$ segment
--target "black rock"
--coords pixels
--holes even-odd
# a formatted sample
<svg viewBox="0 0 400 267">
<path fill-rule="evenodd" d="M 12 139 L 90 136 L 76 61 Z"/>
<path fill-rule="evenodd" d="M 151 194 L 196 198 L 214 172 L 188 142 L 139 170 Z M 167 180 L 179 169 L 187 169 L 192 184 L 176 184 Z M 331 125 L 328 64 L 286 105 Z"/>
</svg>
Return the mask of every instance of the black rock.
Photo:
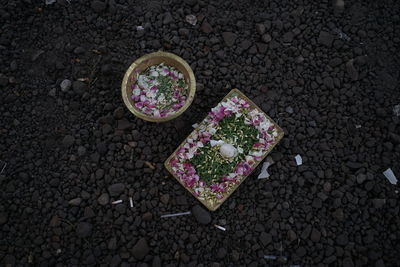
<svg viewBox="0 0 400 267">
<path fill-rule="evenodd" d="M 245 40 L 240 43 L 240 47 L 244 49 L 242 50 L 247 50 L 252 44 L 252 42 L 251 41 L 246 39 L 247 40 Z"/>
<path fill-rule="evenodd" d="M 354 264 L 351 258 L 350 257 L 346 257 L 343 261 L 342 263 L 343 265 L 341 266 L 346 267 L 354 267 Z"/>
<path fill-rule="evenodd" d="M 374 208 L 379 209 L 380 209 L 385 205 L 386 201 L 386 199 L 372 199 L 372 201 Z"/>
<path fill-rule="evenodd" d="M 1 225 L 5 224 L 8 220 L 8 217 L 6 213 L 1 212 L 0 215 L 0 225 Z"/>
<path fill-rule="evenodd" d="M 170 194 L 163 194 L 162 196 L 161 194 L 160 200 L 163 204 L 167 205 L 169 201 L 170 196 L 168 195 Z"/>
<path fill-rule="evenodd" d="M 84 217 L 87 218 L 92 218 L 96 216 L 96 215 L 91 207 L 87 206 L 88 207 L 85 207 L 84 213 Z"/>
<path fill-rule="evenodd" d="M 329 33 L 324 31 L 321 31 L 318 38 L 318 43 L 319 43 L 328 47 L 331 47 L 332 45 L 333 40 L 334 40 L 333 36 Z"/>
<path fill-rule="evenodd" d="M 184 0 L 185 3 L 191 6 L 195 6 L 198 2 L 198 0 Z"/>
<path fill-rule="evenodd" d="M 349 60 L 346 64 L 346 69 L 348 74 L 353 81 L 354 81 L 358 80 L 359 76 L 358 70 L 355 68 L 354 64 L 354 60 L 353 59 Z"/>
<path fill-rule="evenodd" d="M 117 247 L 117 238 L 115 237 L 113 237 L 109 240 L 108 245 L 109 246 L 107 246 L 109 250 L 115 250 Z"/>
<path fill-rule="evenodd" d="M 303 90 L 303 88 L 301 87 L 295 87 L 292 89 L 294 94 L 296 95 L 301 93 Z"/>
<path fill-rule="evenodd" d="M 397 144 L 400 144 L 400 135 L 394 133 L 390 133 L 389 135 L 392 141 Z"/>
<path fill-rule="evenodd" d="M 226 249 L 223 247 L 222 247 L 218 249 L 216 257 L 220 259 L 225 258 L 225 257 L 227 253 Z"/>
<path fill-rule="evenodd" d="M 128 129 L 132 127 L 132 125 L 127 119 L 123 118 L 124 119 L 118 120 L 118 126 L 117 126 L 119 130 L 124 130 Z"/>
<path fill-rule="evenodd" d="M 37 50 L 32 54 L 31 59 L 32 62 L 36 61 L 45 51 L 43 50 L 39 50 L 41 49 Z"/>
<path fill-rule="evenodd" d="M 325 86 L 329 89 L 334 89 L 334 83 L 332 78 L 330 77 L 325 77 L 323 81 Z"/>
<path fill-rule="evenodd" d="M 72 87 L 74 91 L 77 95 L 83 95 L 87 90 L 87 85 L 84 83 L 80 81 L 74 81 L 72 85 Z"/>
<path fill-rule="evenodd" d="M 268 34 L 263 34 L 262 37 L 262 41 L 266 43 L 269 43 L 272 39 L 272 37 Z"/>
<path fill-rule="evenodd" d="M 225 43 L 228 47 L 233 46 L 237 37 L 237 35 L 231 32 L 223 32 L 222 35 L 223 38 Z"/>
<path fill-rule="evenodd" d="M 74 51 L 75 54 L 80 55 L 85 53 L 85 49 L 82 47 L 79 46 L 75 48 Z"/>
<path fill-rule="evenodd" d="M 122 107 L 118 107 L 118 108 L 114 110 L 113 115 L 116 120 L 120 120 L 121 119 L 124 117 L 124 108 Z"/>
<path fill-rule="evenodd" d="M 204 224 L 205 225 L 210 223 L 211 221 L 211 217 L 210 213 L 198 205 L 197 205 L 192 208 L 192 212 L 195 218 L 200 224 Z"/>
<path fill-rule="evenodd" d="M 108 188 L 108 190 L 111 196 L 119 196 L 125 189 L 125 185 L 122 183 L 118 183 L 116 184 L 110 185 Z"/>
<path fill-rule="evenodd" d="M 103 12 L 106 8 L 106 3 L 98 0 L 96 0 L 91 3 L 91 7 L 96 13 L 100 13 Z"/>
<path fill-rule="evenodd" d="M 320 231 L 316 230 L 318 229 L 313 228 L 311 234 L 311 238 L 310 236 L 311 241 L 316 242 L 314 243 L 318 243 L 320 241 L 321 235 Z"/>
<path fill-rule="evenodd" d="M 206 21 L 208 20 L 203 20 L 202 24 L 200 28 L 201 31 L 207 34 L 211 33 L 213 30 L 212 26 Z"/>
<path fill-rule="evenodd" d="M 149 248 L 147 242 L 145 238 L 141 238 L 135 245 L 131 250 L 132 254 L 136 259 L 141 260 L 149 253 Z"/>
<path fill-rule="evenodd" d="M 262 232 L 259 237 L 259 239 L 264 246 L 266 246 L 270 243 L 272 242 L 272 237 L 269 233 L 263 232 Z"/>
<path fill-rule="evenodd" d="M 345 246 L 347 245 L 349 241 L 348 240 L 348 235 L 343 233 L 343 234 L 338 235 L 336 238 L 336 243 L 341 246 Z"/>
<path fill-rule="evenodd" d="M 356 180 L 357 178 L 357 183 L 360 184 L 362 184 L 367 178 L 367 176 L 365 174 L 361 173 L 359 175 L 358 173 Z"/>
<path fill-rule="evenodd" d="M 63 147 L 68 148 L 74 144 L 75 139 L 74 137 L 70 135 L 67 135 L 63 138 L 62 143 Z"/>
<path fill-rule="evenodd" d="M 346 164 L 346 166 L 350 168 L 351 169 L 360 169 L 363 165 L 362 163 L 350 161 L 347 161 Z"/>
<path fill-rule="evenodd" d="M 9 80 L 8 77 L 3 74 L 0 73 L 0 87 L 5 87 L 8 83 Z"/>
<path fill-rule="evenodd" d="M 102 193 L 104 194 L 101 194 L 97 200 L 98 203 L 103 206 L 108 204 L 109 202 L 109 195 L 106 193 Z"/>
<path fill-rule="evenodd" d="M 291 43 L 293 40 L 294 36 L 293 32 L 288 32 L 284 34 L 282 38 L 282 41 L 286 43 Z"/>
<path fill-rule="evenodd" d="M 8 267 L 9 266 L 15 266 L 15 263 L 16 261 L 14 256 L 10 254 L 8 254 L 2 259 L 2 263 L 6 264 L 4 265 Z"/>
<path fill-rule="evenodd" d="M 266 31 L 265 25 L 261 24 L 256 24 L 256 32 L 257 30 L 258 34 L 262 35 L 265 33 L 265 29 Z"/>
<path fill-rule="evenodd" d="M 102 142 L 102 143 L 97 144 L 96 148 L 97 148 L 98 153 L 101 155 L 103 155 L 107 153 L 108 149 L 106 144 Z"/>
<path fill-rule="evenodd" d="M 163 22 L 164 25 L 172 23 L 174 20 L 170 12 L 166 12 L 168 13 L 165 13 L 164 17 Z"/>
<path fill-rule="evenodd" d="M 73 199 L 68 202 L 69 204 L 70 205 L 75 206 L 79 206 L 81 204 L 82 200 L 81 198 L 75 198 Z"/>
<path fill-rule="evenodd" d="M 152 267 L 162 267 L 162 263 L 160 258 L 159 256 L 155 256 L 153 259 L 152 263 Z"/>
<path fill-rule="evenodd" d="M 93 228 L 91 224 L 87 222 L 80 222 L 76 227 L 76 234 L 81 238 L 85 238 L 90 236 L 92 232 L 92 228 Z"/>
</svg>

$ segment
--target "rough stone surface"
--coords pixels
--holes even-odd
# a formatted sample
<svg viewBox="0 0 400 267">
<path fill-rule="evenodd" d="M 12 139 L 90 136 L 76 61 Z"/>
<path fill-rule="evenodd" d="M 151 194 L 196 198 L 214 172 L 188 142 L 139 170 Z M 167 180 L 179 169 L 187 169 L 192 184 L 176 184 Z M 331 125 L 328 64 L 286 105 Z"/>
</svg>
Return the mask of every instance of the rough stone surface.
<svg viewBox="0 0 400 267">
<path fill-rule="evenodd" d="M 76 233 L 78 237 L 85 238 L 90 236 L 92 232 L 93 227 L 90 223 L 86 222 L 80 222 L 76 227 Z"/>
<path fill-rule="evenodd" d="M 145 238 L 141 238 L 134 246 L 131 251 L 133 256 L 137 259 L 140 260 L 144 258 L 149 252 L 150 250 L 148 246 L 147 242 Z"/>
<path fill-rule="evenodd" d="M 122 183 L 118 183 L 116 184 L 111 185 L 108 187 L 108 191 L 110 195 L 111 196 L 118 196 L 124 191 L 125 187 L 126 186 Z"/>
<path fill-rule="evenodd" d="M 210 213 L 203 208 L 198 205 L 197 205 L 192 208 L 192 212 L 197 221 L 198 222 L 205 225 L 210 223 L 211 221 L 211 217 Z"/>
<path fill-rule="evenodd" d="M 226 45 L 230 47 L 231 46 L 233 46 L 237 37 L 237 35 L 231 32 L 226 32 L 222 33 L 222 36 Z"/>
<path fill-rule="evenodd" d="M 334 40 L 333 36 L 329 33 L 324 31 L 321 31 L 318 38 L 318 43 L 324 45 L 328 47 L 331 47 L 332 45 L 333 40 Z"/>
<path fill-rule="evenodd" d="M 0 266 L 306 266 L 399 266 L 399 184 L 393 185 L 382 174 L 389 167 L 400 180 L 400 132 L 399 49 L 400 1 L 238 1 L 181 0 L 161 1 L 104 0 L 76 1 L 57 0 L 47 6 L 44 1 L 0 1 Z M 238 88 L 272 118 L 285 131 L 285 137 L 269 154 L 276 163 L 269 167 L 269 179 L 257 180 L 262 163 L 216 211 L 210 213 L 166 171 L 163 164 L 181 142 L 206 115 L 233 88 Z M 189 108 L 176 119 L 162 123 L 151 123 L 135 117 L 123 104 L 120 87 L 125 71 L 140 56 L 159 50 L 177 54 L 189 64 L 196 77 L 196 94 Z M 165 218 L 160 215 L 191 211 L 196 204 L 191 215 Z M 293 157 L 299 153 L 304 163 L 298 167 Z M 196 17 L 195 26 L 186 21 L 188 14 Z M 267 254 L 279 256 L 276 260 L 262 259 Z M 226 231 L 215 228 L 214 224 L 225 227 Z M 122 199 L 120 205 L 110 203 Z"/>
</svg>

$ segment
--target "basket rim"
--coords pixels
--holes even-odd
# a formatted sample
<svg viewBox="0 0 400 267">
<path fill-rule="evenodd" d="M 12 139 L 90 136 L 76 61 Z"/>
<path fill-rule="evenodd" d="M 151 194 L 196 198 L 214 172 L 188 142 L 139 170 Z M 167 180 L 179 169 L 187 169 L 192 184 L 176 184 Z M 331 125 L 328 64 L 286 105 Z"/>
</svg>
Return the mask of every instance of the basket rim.
<svg viewBox="0 0 400 267">
<path fill-rule="evenodd" d="M 193 71 L 188 63 L 182 58 L 172 53 L 168 52 L 160 51 L 150 53 L 142 56 L 135 60 L 129 67 L 125 73 L 121 86 L 121 92 L 124 104 L 128 109 L 133 114 L 137 117 L 147 121 L 154 122 L 163 122 L 171 120 L 179 116 L 186 111 L 193 101 L 195 95 L 196 89 L 196 82 L 195 77 Z M 149 60 L 156 57 L 166 57 L 171 59 L 181 64 L 187 71 L 189 75 L 189 94 L 187 99 L 184 105 L 176 112 L 170 116 L 157 118 L 148 115 L 141 112 L 133 106 L 128 96 L 127 89 L 129 77 L 136 67 L 140 65 L 143 61 Z"/>
</svg>

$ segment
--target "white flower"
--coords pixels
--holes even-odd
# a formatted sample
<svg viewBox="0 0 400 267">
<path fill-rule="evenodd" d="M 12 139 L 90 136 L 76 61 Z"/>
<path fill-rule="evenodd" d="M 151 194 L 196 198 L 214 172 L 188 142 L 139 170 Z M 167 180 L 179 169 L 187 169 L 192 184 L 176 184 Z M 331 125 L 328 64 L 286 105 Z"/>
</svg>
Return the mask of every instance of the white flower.
<svg viewBox="0 0 400 267">
<path fill-rule="evenodd" d="M 224 143 L 224 141 L 222 140 L 217 140 L 219 141 L 215 140 L 210 140 L 210 145 L 213 147 L 217 145 L 223 145 Z"/>
<path fill-rule="evenodd" d="M 155 109 L 154 112 L 154 117 L 158 117 L 156 118 L 160 117 L 160 113 L 159 110 Z"/>
<path fill-rule="evenodd" d="M 146 100 L 146 96 L 142 95 L 140 97 L 140 101 L 143 102 Z"/>
<path fill-rule="evenodd" d="M 263 154 L 263 152 L 261 151 L 254 151 L 250 154 L 256 157 L 261 157 Z"/>
<path fill-rule="evenodd" d="M 158 77 L 159 76 L 159 72 L 158 72 L 154 70 L 150 72 L 150 76 L 154 77 Z"/>
<path fill-rule="evenodd" d="M 133 91 L 133 95 L 135 96 L 139 96 L 141 92 L 142 91 L 138 88 L 135 88 Z"/>
<path fill-rule="evenodd" d="M 146 76 L 142 75 L 139 75 L 139 76 L 137 81 L 139 86 L 145 89 L 147 89 L 148 85 L 148 81 Z"/>
<path fill-rule="evenodd" d="M 200 142 L 197 142 L 197 147 L 201 148 L 202 147 L 204 146 L 202 142 L 198 141 Z"/>
<path fill-rule="evenodd" d="M 197 149 L 196 147 L 191 147 L 193 148 L 190 148 L 186 155 L 187 155 L 187 158 L 190 159 L 194 157 L 194 153 L 195 153 Z"/>
<path fill-rule="evenodd" d="M 209 126 L 208 131 L 210 134 L 216 134 L 214 133 L 218 130 L 214 129 L 216 128 L 210 127 Z"/>
<path fill-rule="evenodd" d="M 254 161 L 254 157 L 250 155 L 247 155 L 245 158 L 247 162 L 249 162 Z"/>
<path fill-rule="evenodd" d="M 236 156 L 237 154 L 237 149 L 231 144 L 222 144 L 220 148 L 220 154 L 224 157 L 228 158 L 232 158 Z"/>
<path fill-rule="evenodd" d="M 151 91 L 147 91 L 146 93 L 146 97 L 150 98 L 154 98 L 156 94 L 155 92 Z"/>
</svg>

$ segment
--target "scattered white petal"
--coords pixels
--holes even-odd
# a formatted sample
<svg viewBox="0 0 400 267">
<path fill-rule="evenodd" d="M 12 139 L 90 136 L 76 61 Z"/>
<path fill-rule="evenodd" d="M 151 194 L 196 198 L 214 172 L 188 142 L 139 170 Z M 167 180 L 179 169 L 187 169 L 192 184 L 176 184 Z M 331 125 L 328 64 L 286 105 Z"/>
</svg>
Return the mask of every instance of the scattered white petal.
<svg viewBox="0 0 400 267">
<path fill-rule="evenodd" d="M 191 126 L 195 129 L 198 128 L 199 125 L 196 123 Z"/>
<path fill-rule="evenodd" d="M 191 211 L 186 211 L 188 212 L 184 212 L 171 214 L 162 215 L 161 218 L 174 217 L 176 216 L 189 215 L 191 214 Z"/>
<path fill-rule="evenodd" d="M 219 229 L 223 231 L 226 231 L 226 228 L 223 227 L 215 224 L 214 226 Z"/>
<path fill-rule="evenodd" d="M 133 208 L 133 201 L 132 197 L 129 197 L 130 205 L 131 208 Z"/>
<path fill-rule="evenodd" d="M 144 30 L 144 27 L 140 25 L 141 26 L 137 26 L 136 29 L 139 31 Z"/>
<path fill-rule="evenodd" d="M 224 141 L 222 140 L 210 140 L 210 145 L 213 147 L 217 145 L 223 145 L 224 143 Z"/>
<path fill-rule="evenodd" d="M 114 201 L 110 204 L 115 204 L 113 205 L 118 204 L 119 204 L 123 202 L 123 200 L 117 200 L 115 201 Z"/>
<path fill-rule="evenodd" d="M 160 74 L 156 71 L 151 71 L 150 74 L 150 76 L 154 77 L 158 77 L 159 75 Z"/>
<path fill-rule="evenodd" d="M 354 126 L 356 127 L 354 128 L 358 129 L 362 127 L 362 126 L 358 124 Z"/>
<path fill-rule="evenodd" d="M 273 255 L 264 255 L 264 259 L 268 259 L 273 260 L 277 259 L 277 256 Z"/>
<path fill-rule="evenodd" d="M 271 163 L 267 161 L 263 163 L 260 174 L 259 173 L 258 179 L 264 179 L 270 177 L 270 174 L 268 172 L 268 168 L 271 164 Z"/>
<path fill-rule="evenodd" d="M 302 165 L 302 158 L 299 154 L 295 156 L 296 163 L 298 166 Z"/>
<path fill-rule="evenodd" d="M 391 184 L 397 184 L 397 179 L 392 170 L 390 169 L 392 168 L 388 168 L 387 170 L 383 172 L 384 176 L 388 179 Z"/>
<path fill-rule="evenodd" d="M 197 17 L 194 15 L 187 15 L 185 19 L 187 20 L 185 21 L 194 26 L 195 24 L 196 26 L 197 21 Z"/>
<path fill-rule="evenodd" d="M 46 5 L 50 5 L 55 3 L 58 1 L 56 0 L 47 0 L 45 1 Z"/>
<path fill-rule="evenodd" d="M 393 111 L 394 115 L 396 115 L 398 118 L 400 115 L 400 104 L 397 105 L 393 107 Z"/>
</svg>

